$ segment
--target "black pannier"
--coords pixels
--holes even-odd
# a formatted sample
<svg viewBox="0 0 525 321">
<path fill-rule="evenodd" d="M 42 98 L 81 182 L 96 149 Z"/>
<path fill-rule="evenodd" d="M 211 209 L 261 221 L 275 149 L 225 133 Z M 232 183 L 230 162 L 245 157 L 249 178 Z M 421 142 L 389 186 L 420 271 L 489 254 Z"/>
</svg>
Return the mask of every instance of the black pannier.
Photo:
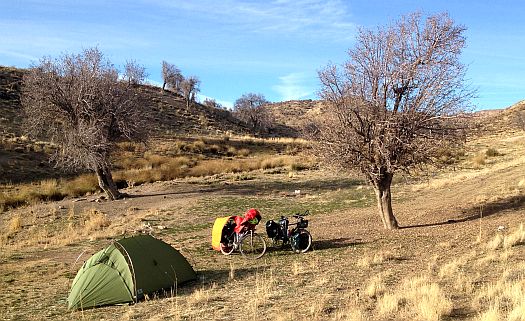
<svg viewBox="0 0 525 321">
<path fill-rule="evenodd" d="M 273 238 L 277 236 L 279 231 L 279 226 L 275 221 L 271 220 L 270 220 L 266 222 L 266 231 L 269 238 Z"/>
</svg>

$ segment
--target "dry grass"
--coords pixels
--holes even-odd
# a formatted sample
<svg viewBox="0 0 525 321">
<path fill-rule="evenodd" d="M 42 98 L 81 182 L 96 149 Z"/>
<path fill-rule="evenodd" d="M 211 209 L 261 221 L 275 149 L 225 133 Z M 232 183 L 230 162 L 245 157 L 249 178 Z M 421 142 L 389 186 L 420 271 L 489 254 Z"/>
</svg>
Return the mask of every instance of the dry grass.
<svg viewBox="0 0 525 321">
<path fill-rule="evenodd" d="M 84 227 L 83 231 L 88 234 L 92 232 L 102 230 L 107 227 L 110 226 L 111 222 L 108 218 L 107 215 L 95 209 L 91 209 L 84 215 L 87 216 L 84 222 Z"/>
<path fill-rule="evenodd" d="M 265 139 L 250 137 L 231 137 L 221 140 L 214 138 L 201 137 L 152 142 L 150 147 L 134 143 L 120 143 L 113 161 L 116 167 L 112 175 L 119 186 L 136 186 L 151 182 L 172 180 L 185 177 L 200 177 L 221 174 L 250 172 L 256 170 L 264 170 L 284 167 L 296 171 L 310 169 L 316 165 L 315 160 L 303 157 L 287 155 L 275 156 L 275 151 L 270 148 L 270 153 L 266 150 L 267 146 L 280 146 L 276 149 L 284 151 L 289 150 L 288 146 L 293 146 L 293 155 L 297 154 L 308 143 L 300 139 Z M 96 177 L 92 174 L 83 174 L 73 179 L 49 179 L 38 183 L 0 186 L 0 212 L 21 206 L 34 204 L 44 201 L 60 200 L 67 196 L 75 197 L 92 194 L 100 191 Z M 228 156 L 234 159 L 217 159 L 217 156 Z"/>
<path fill-rule="evenodd" d="M 396 292 L 387 293 L 380 297 L 377 304 L 377 308 L 379 315 L 386 317 L 394 317 L 398 312 L 408 317 L 414 318 L 418 320 L 429 320 L 427 321 L 441 320 L 444 316 L 448 316 L 452 312 L 453 304 L 451 299 L 445 295 L 440 286 L 426 277 L 416 277 L 407 279 L 403 282 Z"/>
<path fill-rule="evenodd" d="M 22 227 L 22 223 L 20 215 L 15 215 L 17 216 L 12 217 L 9 223 L 8 228 L 8 235 L 11 235 L 20 231 Z"/>
<path fill-rule="evenodd" d="M 188 194 L 166 198 L 162 204 L 149 205 L 156 210 L 147 208 L 147 198 L 131 199 L 109 203 L 77 202 L 79 208 L 38 214 L 39 223 L 33 228 L 31 215 L 22 215 L 23 227 L 9 242 L 9 247 L 2 247 L 2 271 L 9 271 L 1 276 L 9 288 L 5 293 L 20 291 L 3 301 L 17 307 L 18 311 L 9 310 L 8 317 L 26 319 L 29 313 L 59 319 L 182 320 L 332 320 L 336 321 L 351 320 L 487 320 L 522 320 L 524 306 L 523 298 L 523 247 L 518 220 L 524 209 L 521 204 L 483 218 L 483 237 L 475 244 L 479 222 L 474 221 L 385 232 L 378 226 L 373 207 L 363 209 L 339 207 L 320 213 L 312 210 L 311 231 L 315 241 L 314 251 L 296 256 L 289 251 L 271 251 L 261 260 L 246 262 L 240 255 L 224 256 L 209 250 L 209 228 L 200 228 L 199 224 L 208 220 L 202 213 L 218 216 L 216 202 L 208 199 L 225 196 L 218 192 L 195 196 Z M 52 267 L 41 272 L 42 261 L 35 262 L 32 269 L 25 269 L 26 279 L 36 280 L 49 271 L 58 276 L 58 281 L 51 280 L 52 286 L 57 288 L 55 297 L 49 294 L 49 286 L 38 290 L 37 281 L 18 282 L 20 274 L 13 276 L 14 266 L 40 256 L 53 257 L 48 261 L 68 262 L 75 259 L 84 247 L 98 248 L 123 230 L 130 231 L 147 224 L 153 228 L 154 233 L 184 252 L 198 271 L 199 280 L 177 290 L 173 298 L 157 298 L 128 307 L 116 306 L 70 314 L 61 303 L 67 290 L 69 272 Z M 487 166 L 480 170 L 460 173 L 461 179 L 453 178 L 447 181 L 445 190 L 422 189 L 422 195 L 410 194 L 410 201 L 396 200 L 396 208 L 402 220 L 425 223 L 429 214 L 437 222 L 445 221 L 477 201 L 477 195 L 472 195 L 484 174 L 499 167 L 489 159 Z M 243 207 L 255 203 L 265 207 L 264 213 L 276 213 L 284 207 L 307 207 L 312 198 L 280 196 L 276 192 L 259 196 L 240 194 L 235 195 Z M 291 165 L 281 162 L 278 170 L 264 170 L 260 167 L 249 174 L 256 184 L 272 181 L 268 173 L 275 172 L 286 175 Z M 180 190 L 196 191 L 188 184 L 212 181 L 207 178 L 198 178 L 170 184 L 161 184 L 135 189 L 143 191 L 183 185 Z M 249 159 L 229 159 L 232 164 L 242 160 L 256 163 L 267 157 L 251 150 Z M 195 158 L 181 170 L 188 172 L 194 167 L 211 159 Z M 169 158 L 151 158 L 153 171 L 159 170 Z M 314 187 L 317 182 L 307 186 L 318 199 L 324 199 L 328 194 Z M 4 233 L 14 212 L 9 211 L 0 221 Z M 303 178 L 309 173 L 299 173 L 289 183 L 307 184 Z M 461 200 L 454 196 L 465 185 L 469 195 Z M 483 182 L 497 187 L 501 181 L 492 176 Z M 496 246 L 487 245 L 495 233 L 501 237 Z M 409 187 L 395 185 L 397 195 L 398 190 L 411 192 Z M 169 228 L 161 231 L 154 228 L 160 223 Z M 217 175 L 221 179 L 230 179 L 237 175 Z M 84 232 L 91 223 L 94 229 L 89 235 Z M 32 293 L 28 296 L 21 292 L 31 286 Z M 503 155 L 498 161 L 507 155 L 508 151 L 497 146 Z M 339 224 L 342 214 L 349 224 Z M 89 216 L 93 206 L 100 212 Z M 109 220 L 104 220 L 100 213 L 108 213 Z M 499 225 L 510 226 L 496 233 Z M 333 181 L 326 181 L 327 189 L 332 188 Z M 108 210 L 113 204 L 121 208 L 117 210 Z M 457 208 L 460 202 L 469 203 Z M 211 149 L 218 149 L 205 141 Z"/>
<path fill-rule="evenodd" d="M 486 154 L 479 154 L 472 157 L 471 161 L 473 165 L 474 168 L 480 168 L 486 164 L 486 160 L 487 156 Z"/>
<path fill-rule="evenodd" d="M 487 243 L 487 249 L 494 250 L 502 248 L 505 249 L 509 249 L 515 246 L 522 245 L 525 243 L 525 230 L 522 222 L 518 228 L 511 232 L 506 235 L 500 233 L 496 234 L 492 240 Z"/>
<path fill-rule="evenodd" d="M 385 293 L 386 289 L 386 287 L 383 280 L 384 276 L 383 274 L 379 274 L 379 275 L 374 276 L 369 282 L 365 290 L 365 294 L 369 297 L 372 298 L 376 298 L 381 296 Z"/>
<path fill-rule="evenodd" d="M 402 256 L 396 254 L 390 251 L 380 251 L 376 253 L 375 253 L 371 256 L 364 256 L 358 259 L 357 266 L 363 268 L 369 268 L 373 266 L 380 265 L 389 261 L 398 260 L 402 259 Z"/>
</svg>

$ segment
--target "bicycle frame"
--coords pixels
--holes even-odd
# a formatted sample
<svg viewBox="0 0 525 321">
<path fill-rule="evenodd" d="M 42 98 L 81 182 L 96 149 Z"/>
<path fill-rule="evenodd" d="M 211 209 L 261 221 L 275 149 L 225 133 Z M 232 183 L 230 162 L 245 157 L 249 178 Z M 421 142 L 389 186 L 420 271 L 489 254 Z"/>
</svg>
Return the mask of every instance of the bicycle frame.
<svg viewBox="0 0 525 321">
<path fill-rule="evenodd" d="M 274 242 L 278 241 L 282 241 L 284 245 L 290 243 L 290 237 L 303 230 L 307 231 L 306 228 L 308 225 L 308 220 L 304 219 L 304 216 L 308 215 L 308 210 L 303 214 L 296 214 L 292 216 L 298 221 L 290 224 L 288 217 L 282 216 L 277 222 L 277 230 L 272 230 L 277 233 L 270 237 L 269 227 L 267 224 L 267 233 L 270 238 L 274 240 Z M 270 221 L 272 225 L 276 222 Z M 289 228 L 293 226 L 293 228 Z"/>
</svg>

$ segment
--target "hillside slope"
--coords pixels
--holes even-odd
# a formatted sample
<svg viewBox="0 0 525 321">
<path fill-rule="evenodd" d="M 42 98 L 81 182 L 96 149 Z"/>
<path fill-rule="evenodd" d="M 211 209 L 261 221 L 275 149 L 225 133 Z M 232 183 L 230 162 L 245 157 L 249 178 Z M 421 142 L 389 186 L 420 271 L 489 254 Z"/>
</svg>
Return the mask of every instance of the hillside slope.
<svg viewBox="0 0 525 321">
<path fill-rule="evenodd" d="M 183 98 L 169 91 L 163 91 L 157 87 L 146 85 L 139 88 L 143 100 L 151 112 L 150 117 L 150 128 L 154 136 L 173 135 L 214 135 L 228 133 L 242 134 L 246 133 L 245 127 L 226 110 L 217 109 L 196 103 L 188 109 Z M 20 101 L 21 87 L 24 70 L 0 66 L 0 135 L 7 136 L 20 136 L 24 134 L 21 128 L 22 116 Z"/>
</svg>

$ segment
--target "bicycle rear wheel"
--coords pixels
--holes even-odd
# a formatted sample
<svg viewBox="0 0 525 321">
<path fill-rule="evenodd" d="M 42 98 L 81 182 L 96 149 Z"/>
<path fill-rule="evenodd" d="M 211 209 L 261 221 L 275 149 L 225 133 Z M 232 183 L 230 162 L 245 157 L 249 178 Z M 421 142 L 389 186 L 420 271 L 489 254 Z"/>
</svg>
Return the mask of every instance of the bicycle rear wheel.
<svg viewBox="0 0 525 321">
<path fill-rule="evenodd" d="M 293 251 L 297 253 L 303 253 L 308 251 L 311 247 L 312 242 L 312 238 L 310 234 L 307 230 L 301 230 L 297 231 L 290 239 L 290 241 Z"/>
<path fill-rule="evenodd" d="M 266 242 L 262 236 L 255 233 L 248 233 L 241 239 L 239 249 L 242 255 L 248 258 L 253 259 L 257 259 L 261 257 L 265 254 L 266 250 Z"/>
<path fill-rule="evenodd" d="M 233 252 L 235 248 L 233 244 L 229 243 L 220 243 L 220 249 L 221 253 L 225 255 L 229 255 Z"/>
</svg>

